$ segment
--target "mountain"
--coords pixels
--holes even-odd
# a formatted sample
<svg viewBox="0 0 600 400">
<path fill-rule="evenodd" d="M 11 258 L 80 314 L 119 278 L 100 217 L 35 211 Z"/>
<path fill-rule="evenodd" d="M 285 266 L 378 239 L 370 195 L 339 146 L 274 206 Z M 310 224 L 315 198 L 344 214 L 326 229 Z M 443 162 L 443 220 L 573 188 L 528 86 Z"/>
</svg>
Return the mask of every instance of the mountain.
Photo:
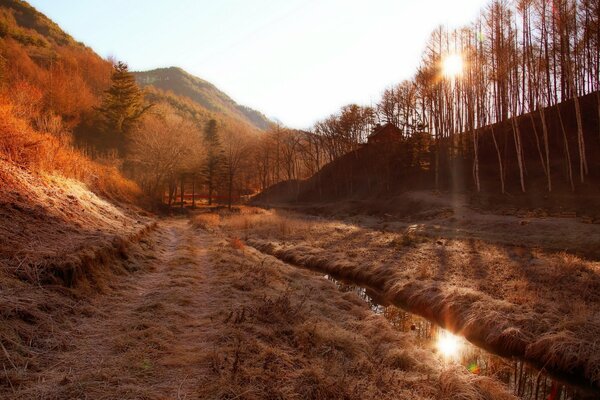
<svg viewBox="0 0 600 400">
<path fill-rule="evenodd" d="M 9 37 L 25 45 L 34 45 L 42 47 L 48 47 L 52 45 L 67 46 L 74 46 L 83 47 L 82 43 L 77 43 L 73 38 L 62 30 L 58 25 L 24 1 L 16 0 L 0 0 L 0 37 Z"/>
<path fill-rule="evenodd" d="M 211 112 L 223 114 L 250 124 L 257 128 L 262 130 L 267 129 L 271 122 L 266 116 L 261 113 L 246 106 L 238 104 L 226 94 L 209 82 L 192 75 L 180 68 L 176 67 L 170 67 L 134 73 L 140 85 L 144 87 L 151 86 L 164 91 L 172 93 L 177 96 L 186 97 Z"/>
</svg>

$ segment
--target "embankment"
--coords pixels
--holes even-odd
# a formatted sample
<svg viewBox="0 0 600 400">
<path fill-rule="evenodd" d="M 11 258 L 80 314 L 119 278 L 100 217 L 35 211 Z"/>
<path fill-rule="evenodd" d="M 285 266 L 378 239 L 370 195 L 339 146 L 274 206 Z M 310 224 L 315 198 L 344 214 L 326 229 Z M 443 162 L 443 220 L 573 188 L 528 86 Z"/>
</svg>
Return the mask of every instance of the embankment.
<svg viewBox="0 0 600 400">
<path fill-rule="evenodd" d="M 156 226 L 154 220 L 133 206 L 112 204 L 91 192 L 82 183 L 56 175 L 31 172 L 0 160 L 0 339 L 1 347 L 0 358 L 5 367 L 4 373 L 0 375 L 0 386 L 16 386 L 29 368 L 35 370 L 37 356 L 49 350 L 68 346 L 68 340 L 60 335 L 78 303 L 95 293 L 107 290 L 118 276 L 129 272 L 136 264 L 130 260 L 135 254 L 143 237 Z"/>
</svg>

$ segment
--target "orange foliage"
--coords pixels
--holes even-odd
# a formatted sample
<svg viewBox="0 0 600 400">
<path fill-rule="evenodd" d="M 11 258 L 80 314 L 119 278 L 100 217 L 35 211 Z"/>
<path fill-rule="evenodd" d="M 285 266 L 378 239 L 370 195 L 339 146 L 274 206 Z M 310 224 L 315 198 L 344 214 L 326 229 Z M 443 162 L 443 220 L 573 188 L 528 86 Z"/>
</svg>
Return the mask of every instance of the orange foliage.
<svg viewBox="0 0 600 400">
<path fill-rule="evenodd" d="M 238 250 L 242 250 L 246 247 L 245 246 L 244 242 L 240 239 L 236 237 L 232 237 L 234 238 L 231 238 L 229 243 L 232 248 Z"/>
<path fill-rule="evenodd" d="M 57 135 L 35 131 L 23 115 L 19 116 L 19 107 L 12 103 L 5 94 L 0 96 L 0 159 L 16 164 L 33 171 L 53 173 L 57 173 L 68 178 L 76 179 L 86 184 L 95 193 L 117 200 L 132 202 L 139 196 L 140 191 L 136 184 L 124 178 L 115 167 L 102 165 L 90 160 L 70 145 L 70 135 L 64 133 Z"/>
<path fill-rule="evenodd" d="M 33 171 L 55 173 L 84 182 L 93 191 L 106 197 L 126 201 L 134 201 L 139 194 L 139 189 L 135 183 L 124 178 L 116 167 L 93 162 L 72 146 L 68 130 L 75 127 L 84 115 L 89 113 L 100 103 L 101 95 L 110 83 L 111 64 L 83 46 L 28 46 L 9 38 L 0 38 L 0 55 L 5 61 L 4 81 L 0 83 L 0 159 L 16 164 Z M 4 20 L 14 28 L 15 22 L 4 14 Z"/>
<path fill-rule="evenodd" d="M 14 115 L 19 118 L 29 121 L 34 120 L 39 114 L 41 109 L 43 98 L 43 94 L 41 90 L 27 82 L 23 80 L 16 81 L 10 89 L 11 96 L 10 96 Z"/>
<path fill-rule="evenodd" d="M 61 116 L 70 127 L 74 127 L 80 120 L 83 114 L 90 112 L 94 106 L 99 105 L 102 94 L 109 84 L 111 69 L 111 64 L 98 56 L 89 49 L 76 47 L 36 48 L 27 48 L 12 39 L 0 39 L 0 54 L 6 61 L 6 65 L 10 66 L 6 72 L 6 83 L 16 89 L 11 94 L 12 99 L 20 94 L 17 85 L 21 82 L 26 82 L 31 86 L 37 88 L 42 95 L 42 102 L 40 106 Z"/>
</svg>

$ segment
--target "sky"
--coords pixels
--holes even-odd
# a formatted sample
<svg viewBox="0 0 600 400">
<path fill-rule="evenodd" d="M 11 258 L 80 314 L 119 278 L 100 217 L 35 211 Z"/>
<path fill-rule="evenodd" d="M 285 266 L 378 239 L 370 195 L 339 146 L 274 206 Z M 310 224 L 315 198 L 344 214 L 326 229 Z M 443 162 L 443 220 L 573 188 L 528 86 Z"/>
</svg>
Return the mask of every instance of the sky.
<svg viewBox="0 0 600 400">
<path fill-rule="evenodd" d="M 365 105 L 375 104 L 386 87 L 412 77 L 418 65 L 428 37 L 437 26 L 458 27 L 473 21 L 487 0 L 145 0 L 30 0 L 31 4 L 56 22 L 77 40 L 91 47 L 102 57 L 113 57 L 128 63 L 131 70 L 147 70 L 161 67 L 178 66 L 195 75 L 211 82 L 239 103 L 252 107 L 292 128 L 305 129 L 350 103 Z"/>
</svg>

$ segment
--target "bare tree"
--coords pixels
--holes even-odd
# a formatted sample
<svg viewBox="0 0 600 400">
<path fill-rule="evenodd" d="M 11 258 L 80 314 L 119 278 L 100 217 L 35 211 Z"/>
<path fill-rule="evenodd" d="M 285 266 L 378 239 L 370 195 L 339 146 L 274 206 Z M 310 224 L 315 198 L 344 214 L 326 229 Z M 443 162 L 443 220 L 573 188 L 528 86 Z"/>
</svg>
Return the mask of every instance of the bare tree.
<svg viewBox="0 0 600 400">
<path fill-rule="evenodd" d="M 223 137 L 223 145 L 228 197 L 228 208 L 231 210 L 234 186 L 242 165 L 250 158 L 250 152 L 249 133 L 241 126 L 228 126 L 224 128 Z"/>
<path fill-rule="evenodd" d="M 163 109 L 161 114 L 155 114 L 147 116 L 141 128 L 132 137 L 130 161 L 134 164 L 135 175 L 145 191 L 155 199 L 161 201 L 165 189 L 169 181 L 186 169 L 190 169 L 197 165 L 203 157 L 203 150 L 200 140 L 200 134 L 194 124 L 182 117 L 175 114 L 170 109 Z"/>
</svg>

